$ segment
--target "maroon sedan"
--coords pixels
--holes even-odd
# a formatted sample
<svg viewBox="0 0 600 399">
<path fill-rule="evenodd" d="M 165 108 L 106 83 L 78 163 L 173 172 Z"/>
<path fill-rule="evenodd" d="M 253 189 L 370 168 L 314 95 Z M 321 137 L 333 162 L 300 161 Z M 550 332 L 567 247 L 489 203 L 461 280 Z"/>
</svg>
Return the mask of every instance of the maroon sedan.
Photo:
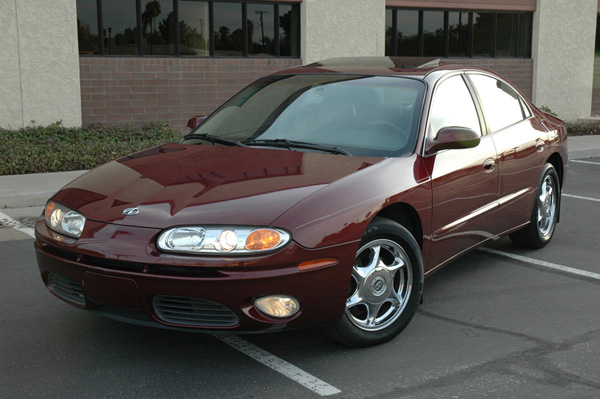
<svg viewBox="0 0 600 399">
<path fill-rule="evenodd" d="M 100 166 L 66 186 L 52 198 L 37 223 L 35 248 L 42 279 L 51 293 L 69 304 L 121 320 L 162 327 L 207 331 L 271 331 L 324 323 L 341 341 L 354 346 L 374 345 L 393 338 L 410 322 L 421 300 L 424 278 L 467 251 L 508 234 L 516 245 L 539 248 L 550 242 L 559 218 L 561 190 L 567 166 L 566 128 L 563 122 L 539 110 L 499 75 L 477 67 L 431 63 L 418 67 L 403 67 L 399 58 L 329 60 L 282 71 L 254 82 L 205 119 L 192 120 L 195 129 L 179 143 L 165 144 Z"/>
</svg>

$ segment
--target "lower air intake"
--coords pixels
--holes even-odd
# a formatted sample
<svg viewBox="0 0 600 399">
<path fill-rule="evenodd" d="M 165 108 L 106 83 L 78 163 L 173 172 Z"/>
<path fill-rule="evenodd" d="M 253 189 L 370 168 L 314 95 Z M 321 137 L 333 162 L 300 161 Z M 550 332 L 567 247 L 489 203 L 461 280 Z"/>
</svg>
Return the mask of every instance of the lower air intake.
<svg viewBox="0 0 600 399">
<path fill-rule="evenodd" d="M 203 327 L 231 327 L 236 325 L 239 321 L 237 315 L 228 308 L 218 303 L 207 300 L 197 298 L 159 295 L 153 297 L 153 304 L 154 310 L 159 319 L 165 322 L 184 326 Z"/>
<path fill-rule="evenodd" d="M 76 282 L 69 278 L 56 273 L 50 273 L 48 277 L 48 287 L 52 293 L 53 293 L 64 300 L 79 306 L 85 307 L 86 303 L 85 297 L 84 297 L 81 286 Z"/>
</svg>

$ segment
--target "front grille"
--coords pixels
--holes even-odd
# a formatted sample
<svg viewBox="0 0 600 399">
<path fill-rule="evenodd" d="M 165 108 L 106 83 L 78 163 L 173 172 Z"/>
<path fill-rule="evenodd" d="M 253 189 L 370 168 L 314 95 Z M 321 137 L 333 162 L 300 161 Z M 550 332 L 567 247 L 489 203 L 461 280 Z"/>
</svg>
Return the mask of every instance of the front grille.
<svg viewBox="0 0 600 399">
<path fill-rule="evenodd" d="M 48 276 L 48 287 L 54 294 L 63 299 L 74 304 L 84 307 L 87 304 L 80 285 L 69 278 L 56 273 L 50 273 Z"/>
<path fill-rule="evenodd" d="M 218 303 L 203 299 L 198 298 L 171 296 L 160 295 L 153 297 L 153 304 L 154 310 L 159 319 L 165 322 L 180 325 L 199 327 L 231 327 L 236 325 L 239 321 L 235 313 L 228 308 Z"/>
</svg>

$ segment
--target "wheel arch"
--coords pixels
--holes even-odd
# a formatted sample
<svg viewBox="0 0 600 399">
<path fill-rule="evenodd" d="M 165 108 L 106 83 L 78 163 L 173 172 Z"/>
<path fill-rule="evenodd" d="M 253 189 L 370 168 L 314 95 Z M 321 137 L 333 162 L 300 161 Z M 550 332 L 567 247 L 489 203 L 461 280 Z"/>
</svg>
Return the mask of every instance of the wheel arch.
<svg viewBox="0 0 600 399">
<path fill-rule="evenodd" d="M 555 152 L 548 158 L 547 163 L 548 163 L 552 164 L 556 171 L 558 175 L 561 189 L 562 189 L 563 183 L 564 167 L 564 163 L 562 158 L 560 154 Z"/>
<path fill-rule="evenodd" d="M 562 192 L 564 173 L 564 166 L 562 156 L 558 153 L 554 153 L 548 158 L 547 163 L 549 163 L 553 166 L 556 171 L 559 180 L 560 190 Z M 560 222 L 561 210 L 561 202 L 562 200 L 559 194 L 558 201 L 559 203 L 557 219 L 557 223 Z"/>
<path fill-rule="evenodd" d="M 387 218 L 401 225 L 411 233 L 419 245 L 422 251 L 423 249 L 423 236 L 422 223 L 416 210 L 410 205 L 406 203 L 394 203 L 382 209 L 376 216 Z"/>
</svg>

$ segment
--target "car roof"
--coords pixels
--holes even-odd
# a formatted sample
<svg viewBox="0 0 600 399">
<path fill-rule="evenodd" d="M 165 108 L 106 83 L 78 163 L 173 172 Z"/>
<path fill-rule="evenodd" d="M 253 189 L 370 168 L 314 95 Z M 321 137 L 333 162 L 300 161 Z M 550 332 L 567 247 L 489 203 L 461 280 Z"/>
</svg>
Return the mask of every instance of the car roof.
<svg viewBox="0 0 600 399">
<path fill-rule="evenodd" d="M 423 79 L 432 72 L 437 72 L 463 70 L 492 72 L 487 69 L 471 65 L 451 63 L 444 62 L 439 59 L 423 57 L 346 57 L 342 58 L 333 58 L 321 60 L 309 64 L 288 68 L 274 74 L 308 74 L 323 73 L 346 74 L 376 75 L 391 76 L 409 76 Z"/>
</svg>

